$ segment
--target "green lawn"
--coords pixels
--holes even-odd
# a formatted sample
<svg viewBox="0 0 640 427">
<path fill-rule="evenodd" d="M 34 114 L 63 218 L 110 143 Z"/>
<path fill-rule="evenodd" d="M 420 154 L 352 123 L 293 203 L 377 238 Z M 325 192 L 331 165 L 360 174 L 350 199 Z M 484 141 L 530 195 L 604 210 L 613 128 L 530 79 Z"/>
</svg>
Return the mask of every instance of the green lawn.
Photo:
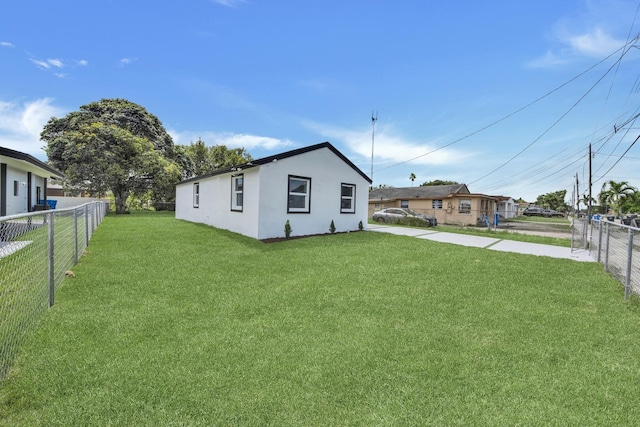
<svg viewBox="0 0 640 427">
<path fill-rule="evenodd" d="M 374 232 L 339 234 L 268 244 L 205 226 L 175 220 L 167 213 L 108 216 L 93 236 L 89 248 L 74 271 L 77 277 L 66 281 L 36 332 L 31 336 L 6 380 L 0 386 L 0 426 L 141 425 L 407 426 L 412 425 L 637 425 L 640 420 L 640 310 L 635 299 L 624 301 L 622 286 L 596 264 L 490 251 Z"/>
</svg>

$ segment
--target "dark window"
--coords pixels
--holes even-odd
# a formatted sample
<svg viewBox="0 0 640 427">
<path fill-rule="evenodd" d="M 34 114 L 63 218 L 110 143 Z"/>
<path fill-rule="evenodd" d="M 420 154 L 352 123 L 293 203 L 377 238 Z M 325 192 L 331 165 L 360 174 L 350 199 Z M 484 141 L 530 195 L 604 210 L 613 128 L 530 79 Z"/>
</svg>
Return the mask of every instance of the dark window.
<svg viewBox="0 0 640 427">
<path fill-rule="evenodd" d="M 340 213 L 355 213 L 355 196 L 356 186 L 352 184 L 346 184 L 342 183 L 341 186 L 341 208 Z"/>
<path fill-rule="evenodd" d="M 289 176 L 288 191 L 288 202 L 287 211 L 290 213 L 310 213 L 310 194 L 311 178 L 293 176 Z"/>
<path fill-rule="evenodd" d="M 198 208 L 199 206 L 199 183 L 195 183 L 193 187 L 193 206 L 194 208 Z"/>
<path fill-rule="evenodd" d="M 14 180 L 14 196 L 18 196 L 19 194 L 19 182 Z"/>
<path fill-rule="evenodd" d="M 243 180 L 243 175 L 239 175 L 235 176 L 232 176 L 231 207 L 231 211 L 243 211 L 243 189 L 244 185 Z"/>
</svg>

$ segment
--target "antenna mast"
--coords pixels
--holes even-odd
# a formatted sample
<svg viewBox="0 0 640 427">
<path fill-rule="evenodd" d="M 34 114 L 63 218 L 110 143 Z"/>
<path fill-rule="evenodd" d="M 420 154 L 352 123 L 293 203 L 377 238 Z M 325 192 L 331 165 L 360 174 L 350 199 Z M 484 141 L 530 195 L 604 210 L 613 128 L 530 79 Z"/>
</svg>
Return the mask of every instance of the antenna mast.
<svg viewBox="0 0 640 427">
<path fill-rule="evenodd" d="M 370 177 L 373 184 L 373 173 L 374 151 L 375 129 L 375 124 L 378 119 L 378 114 L 376 108 L 375 113 L 372 109 L 372 115 L 371 119 L 372 127 L 372 140 L 371 161 L 371 170 Z"/>
</svg>

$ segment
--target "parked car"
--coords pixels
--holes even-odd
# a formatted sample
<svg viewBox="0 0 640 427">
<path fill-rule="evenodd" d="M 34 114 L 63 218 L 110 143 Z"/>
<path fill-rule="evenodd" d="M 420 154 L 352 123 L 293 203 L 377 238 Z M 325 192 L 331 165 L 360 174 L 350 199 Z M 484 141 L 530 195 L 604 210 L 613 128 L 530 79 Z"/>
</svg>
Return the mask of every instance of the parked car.
<svg viewBox="0 0 640 427">
<path fill-rule="evenodd" d="M 524 209 L 523 214 L 523 215 L 528 216 L 543 216 L 543 214 L 544 210 L 542 208 L 534 207 L 528 207 Z"/>
<path fill-rule="evenodd" d="M 373 213 L 373 221 L 384 223 L 410 223 L 414 222 L 417 224 L 421 223 L 428 226 L 437 226 L 437 220 L 435 216 L 427 215 L 414 211 L 408 208 L 387 208 Z"/>
<path fill-rule="evenodd" d="M 564 217 L 564 214 L 555 210 L 543 210 L 543 216 L 548 217 Z"/>
</svg>

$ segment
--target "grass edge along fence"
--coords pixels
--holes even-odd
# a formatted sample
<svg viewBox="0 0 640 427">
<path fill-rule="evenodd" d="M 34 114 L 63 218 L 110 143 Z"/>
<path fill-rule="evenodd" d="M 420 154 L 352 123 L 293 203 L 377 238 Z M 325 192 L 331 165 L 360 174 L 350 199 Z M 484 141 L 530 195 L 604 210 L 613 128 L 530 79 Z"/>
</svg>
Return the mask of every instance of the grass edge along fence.
<svg viewBox="0 0 640 427">
<path fill-rule="evenodd" d="M 43 211 L 0 217 L 0 382 L 6 376 L 19 349 L 28 335 L 37 325 L 43 312 L 55 303 L 55 295 L 70 268 L 75 265 L 87 246 L 94 231 L 102 221 L 109 209 L 108 204 L 103 202 L 91 202 L 73 208 Z"/>
<path fill-rule="evenodd" d="M 590 221 L 574 219 L 572 229 L 572 250 L 580 249 L 588 250 L 590 254 L 597 262 L 602 263 L 606 271 L 614 277 L 624 286 L 626 300 L 631 294 L 640 295 L 640 228 L 624 224 L 620 224 L 606 220 L 594 218 Z"/>
</svg>

